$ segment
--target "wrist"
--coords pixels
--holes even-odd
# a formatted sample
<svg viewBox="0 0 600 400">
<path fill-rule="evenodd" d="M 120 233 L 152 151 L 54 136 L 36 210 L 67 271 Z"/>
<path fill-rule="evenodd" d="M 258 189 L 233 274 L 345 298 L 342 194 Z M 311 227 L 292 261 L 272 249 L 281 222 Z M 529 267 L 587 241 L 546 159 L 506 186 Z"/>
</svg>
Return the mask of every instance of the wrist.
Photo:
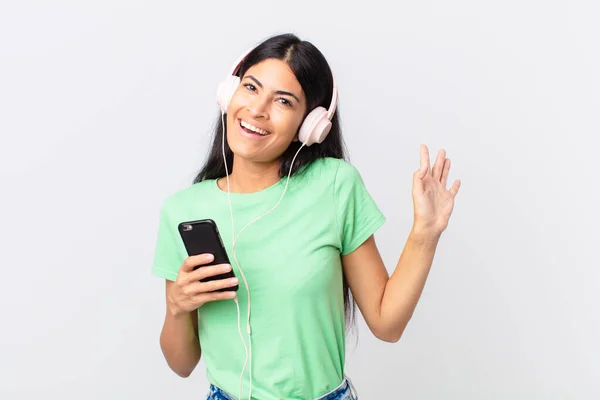
<svg viewBox="0 0 600 400">
<path fill-rule="evenodd" d="M 423 227 L 414 224 L 409 234 L 409 240 L 421 244 L 437 244 L 441 236 L 441 233 L 433 230 L 429 228 Z"/>
<path fill-rule="evenodd" d="M 168 296 L 167 306 L 167 310 L 169 314 L 173 319 L 177 320 L 182 318 L 182 316 L 185 316 L 186 312 L 176 304 L 176 302 L 170 297 L 172 296 Z"/>
</svg>

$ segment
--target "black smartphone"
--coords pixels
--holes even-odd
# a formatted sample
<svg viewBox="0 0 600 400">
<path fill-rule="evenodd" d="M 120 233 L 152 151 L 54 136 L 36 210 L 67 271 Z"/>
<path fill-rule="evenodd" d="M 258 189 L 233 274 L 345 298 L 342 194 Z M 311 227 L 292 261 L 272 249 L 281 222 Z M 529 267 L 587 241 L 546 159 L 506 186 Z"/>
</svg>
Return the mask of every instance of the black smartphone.
<svg viewBox="0 0 600 400">
<path fill-rule="evenodd" d="M 213 254 L 214 259 L 212 262 L 193 268 L 196 269 L 205 266 L 221 264 L 231 264 L 215 221 L 211 219 L 204 219 L 193 221 L 183 222 L 178 225 L 179 232 L 189 256 L 191 256 L 208 253 Z M 229 272 L 202 279 L 201 282 L 231 278 L 235 277 L 233 270 Z M 239 285 L 229 287 L 215 290 L 218 291 L 238 291 Z"/>
</svg>

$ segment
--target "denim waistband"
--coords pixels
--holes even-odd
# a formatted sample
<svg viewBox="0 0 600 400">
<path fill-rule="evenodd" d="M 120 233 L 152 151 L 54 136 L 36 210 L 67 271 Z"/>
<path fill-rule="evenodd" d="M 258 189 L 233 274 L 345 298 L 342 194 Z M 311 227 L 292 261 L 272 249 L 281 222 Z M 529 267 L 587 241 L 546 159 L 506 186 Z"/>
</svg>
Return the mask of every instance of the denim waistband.
<svg viewBox="0 0 600 400">
<path fill-rule="evenodd" d="M 358 400 L 358 396 L 351 380 L 346 376 L 340 385 L 328 393 L 314 400 Z M 228 393 L 214 385 L 210 383 L 209 392 L 205 400 L 237 400 L 234 396 Z"/>
</svg>

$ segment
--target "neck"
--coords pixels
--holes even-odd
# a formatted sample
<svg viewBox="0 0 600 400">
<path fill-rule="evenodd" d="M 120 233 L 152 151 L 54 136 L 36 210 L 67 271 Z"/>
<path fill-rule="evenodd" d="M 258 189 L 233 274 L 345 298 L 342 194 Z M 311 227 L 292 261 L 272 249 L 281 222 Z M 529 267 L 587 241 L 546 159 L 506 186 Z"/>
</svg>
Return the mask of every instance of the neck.
<svg viewBox="0 0 600 400">
<path fill-rule="evenodd" d="M 260 163 L 243 160 L 234 155 L 233 167 L 229 177 L 230 189 L 232 193 L 254 193 L 265 189 L 275 184 L 280 180 L 279 172 L 280 162 L 266 163 Z M 219 181 L 219 187 L 223 190 L 227 191 L 227 179 L 222 177 Z"/>
</svg>

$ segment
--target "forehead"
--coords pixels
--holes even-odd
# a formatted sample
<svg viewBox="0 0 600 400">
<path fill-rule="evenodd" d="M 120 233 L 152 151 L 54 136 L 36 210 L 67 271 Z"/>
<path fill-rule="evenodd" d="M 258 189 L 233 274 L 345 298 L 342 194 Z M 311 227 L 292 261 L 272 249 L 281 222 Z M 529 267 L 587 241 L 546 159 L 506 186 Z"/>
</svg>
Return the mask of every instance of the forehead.
<svg viewBox="0 0 600 400">
<path fill-rule="evenodd" d="M 279 90 L 288 91 L 293 93 L 300 98 L 303 94 L 302 88 L 300 84 L 288 64 L 278 59 L 269 58 L 254 65 L 247 70 L 244 76 L 251 75 L 260 81 L 263 86 L 268 90 Z"/>
</svg>

